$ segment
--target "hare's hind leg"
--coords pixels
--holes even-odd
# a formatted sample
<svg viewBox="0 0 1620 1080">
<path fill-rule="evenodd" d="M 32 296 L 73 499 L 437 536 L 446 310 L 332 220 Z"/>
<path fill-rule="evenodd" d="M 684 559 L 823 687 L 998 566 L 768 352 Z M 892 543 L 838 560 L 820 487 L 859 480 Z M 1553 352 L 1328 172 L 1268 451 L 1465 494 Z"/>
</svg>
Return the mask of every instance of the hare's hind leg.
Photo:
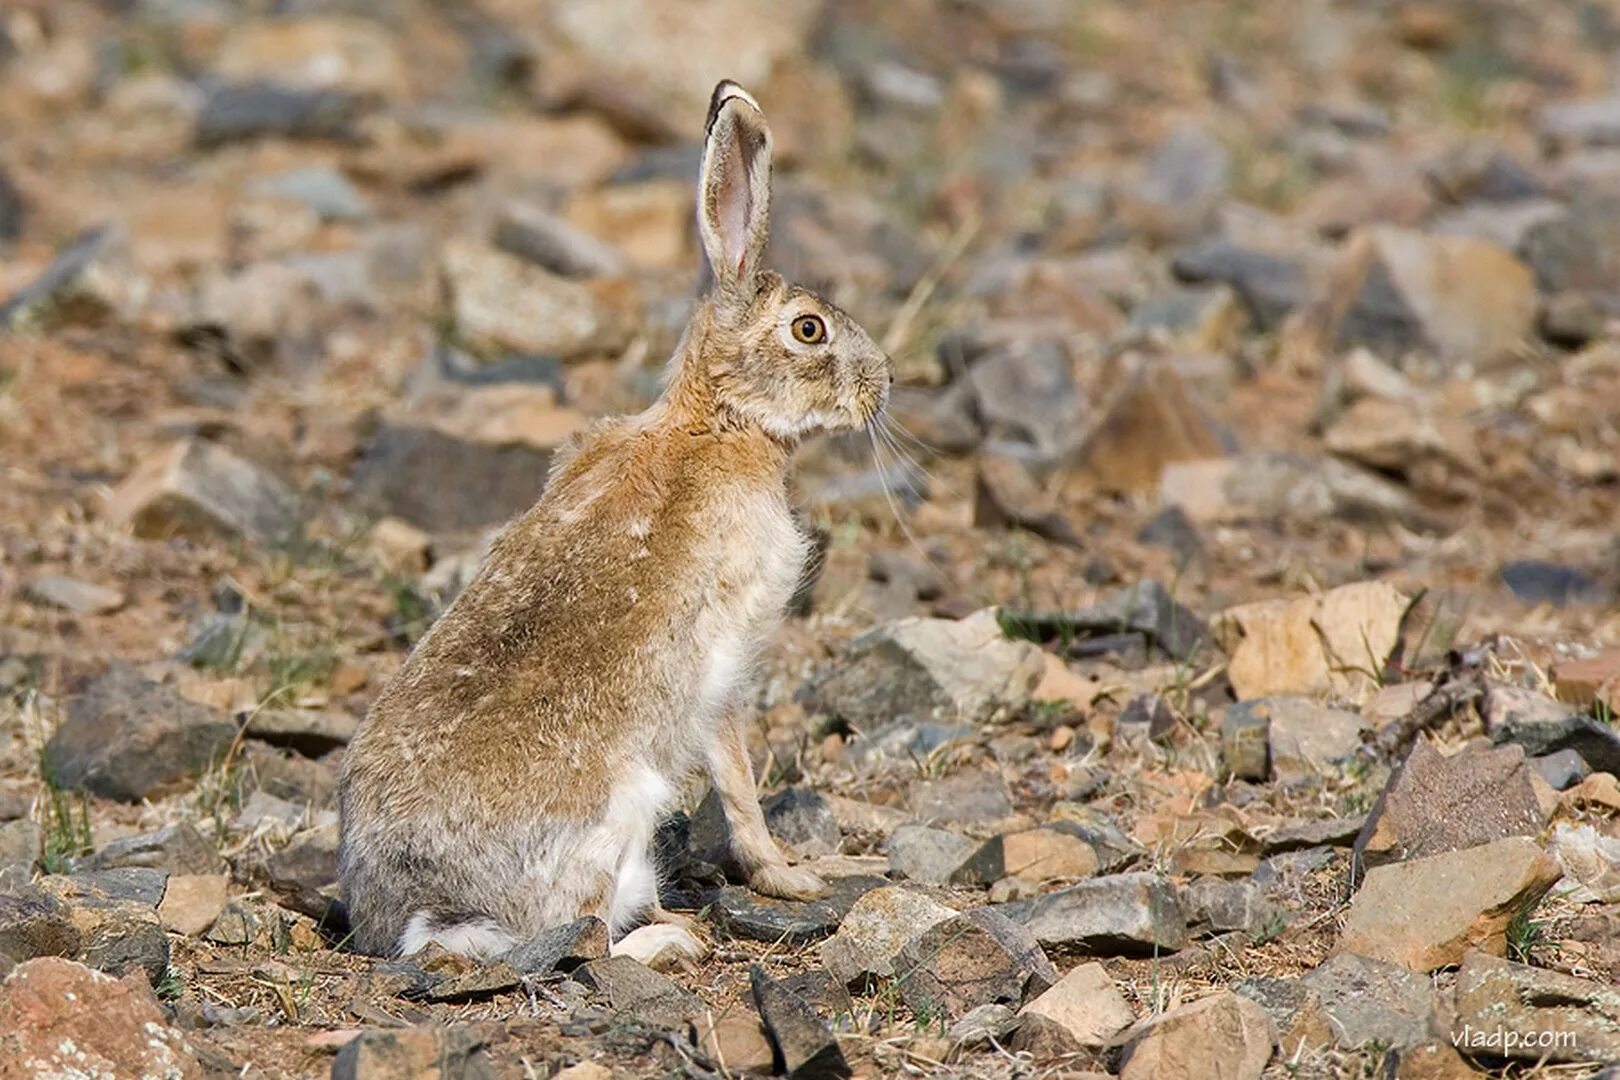
<svg viewBox="0 0 1620 1080">
<path fill-rule="evenodd" d="M 824 895 L 829 887 L 818 876 L 808 870 L 790 865 L 768 832 L 759 803 L 741 721 L 735 717 L 722 725 L 709 752 L 708 765 L 712 784 L 721 802 L 730 835 L 731 849 L 749 879 L 749 886 L 761 894 L 785 899 L 808 900 Z"/>
<path fill-rule="evenodd" d="M 635 850 L 627 853 L 613 886 L 612 901 L 606 905 L 610 929 L 615 939 L 610 948 L 611 955 L 625 955 L 651 967 L 661 969 L 708 956 L 709 949 L 694 933 L 691 921 L 664 910 L 657 898 L 656 874 L 645 850 Z M 646 923 L 620 936 L 620 929 L 639 918 L 647 919 Z"/>
</svg>

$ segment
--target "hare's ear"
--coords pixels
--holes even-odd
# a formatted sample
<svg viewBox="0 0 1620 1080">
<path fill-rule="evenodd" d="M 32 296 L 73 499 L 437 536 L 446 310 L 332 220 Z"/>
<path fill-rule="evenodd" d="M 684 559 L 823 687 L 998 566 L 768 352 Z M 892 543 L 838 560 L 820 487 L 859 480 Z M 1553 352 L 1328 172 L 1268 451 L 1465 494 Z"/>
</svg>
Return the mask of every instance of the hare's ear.
<svg viewBox="0 0 1620 1080">
<path fill-rule="evenodd" d="M 724 80 L 716 86 L 711 100 L 701 170 L 698 200 L 699 226 L 708 267 L 717 288 L 729 292 L 748 287 L 758 273 L 768 234 L 772 140 L 762 111 L 753 97 L 735 83 Z"/>
</svg>

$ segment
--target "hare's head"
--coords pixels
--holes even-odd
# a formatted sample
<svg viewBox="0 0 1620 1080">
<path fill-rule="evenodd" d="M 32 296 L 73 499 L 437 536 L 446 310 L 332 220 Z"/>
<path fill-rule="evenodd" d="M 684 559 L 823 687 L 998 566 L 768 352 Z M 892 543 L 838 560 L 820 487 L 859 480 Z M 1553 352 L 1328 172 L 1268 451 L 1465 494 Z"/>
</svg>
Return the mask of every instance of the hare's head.
<svg viewBox="0 0 1620 1080">
<path fill-rule="evenodd" d="M 862 328 L 840 309 L 806 288 L 791 284 L 761 266 L 768 233 L 772 148 L 771 135 L 758 102 L 737 84 L 727 81 L 716 86 L 710 105 L 698 196 L 698 222 L 711 283 L 693 325 L 702 334 L 682 363 L 699 365 L 715 409 L 743 422 L 756 424 L 778 440 L 793 441 L 816 432 L 858 429 L 874 419 L 887 401 L 893 368 L 890 359 Z"/>
</svg>

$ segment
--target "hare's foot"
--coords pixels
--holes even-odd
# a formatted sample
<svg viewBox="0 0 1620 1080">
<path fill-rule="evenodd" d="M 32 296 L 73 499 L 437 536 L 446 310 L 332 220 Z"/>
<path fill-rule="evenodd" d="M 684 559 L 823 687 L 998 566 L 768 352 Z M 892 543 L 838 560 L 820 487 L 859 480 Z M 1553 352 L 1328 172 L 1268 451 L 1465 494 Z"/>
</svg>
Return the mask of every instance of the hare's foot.
<svg viewBox="0 0 1620 1080">
<path fill-rule="evenodd" d="M 700 960 L 708 955 L 709 948 L 685 927 L 663 923 L 653 923 L 641 927 L 623 936 L 610 947 L 610 955 L 630 957 L 655 970 L 664 970 Z"/>
<path fill-rule="evenodd" d="M 691 917 L 666 910 L 661 904 L 656 904 L 647 912 L 646 921 L 650 924 L 658 924 L 682 928 L 690 932 L 695 931 L 697 924 Z"/>
<path fill-rule="evenodd" d="M 825 895 L 829 890 L 827 883 L 814 873 L 804 868 L 792 866 L 784 862 L 772 862 L 759 867 L 751 873 L 749 883 L 753 890 L 764 895 L 787 900 L 813 900 Z"/>
</svg>

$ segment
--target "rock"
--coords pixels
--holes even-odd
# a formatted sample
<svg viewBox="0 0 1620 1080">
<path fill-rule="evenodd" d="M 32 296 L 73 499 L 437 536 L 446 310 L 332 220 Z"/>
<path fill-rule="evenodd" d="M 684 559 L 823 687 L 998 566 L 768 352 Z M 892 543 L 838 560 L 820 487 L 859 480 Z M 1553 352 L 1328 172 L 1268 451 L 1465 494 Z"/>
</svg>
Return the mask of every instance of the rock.
<svg viewBox="0 0 1620 1080">
<path fill-rule="evenodd" d="M 1188 239 L 1205 231 L 1227 191 L 1231 166 L 1229 151 L 1219 140 L 1197 125 L 1186 122 L 1174 128 L 1150 154 L 1139 181 L 1115 195 L 1120 201 L 1120 215 L 1133 227 L 1153 240 Z"/>
<path fill-rule="evenodd" d="M 590 285 L 564 278 L 500 251 L 462 240 L 451 240 L 442 255 L 441 269 L 458 335 L 478 349 L 496 352 L 506 351 L 567 359 L 594 353 L 611 353 L 627 342 L 627 321 L 607 301 L 608 293 Z M 522 297 L 522 304 L 513 304 L 512 297 Z"/>
<path fill-rule="evenodd" d="M 1053 463 L 1073 449 L 1082 429 L 1087 404 L 1073 381 L 1068 352 L 1059 341 L 1036 341 L 998 349 L 972 363 L 967 370 L 967 384 L 972 388 L 977 413 L 991 437 L 1015 441 L 1031 461 Z"/>
<path fill-rule="evenodd" d="M 1239 700 L 1276 695 L 1313 694 L 1330 691 L 1346 695 L 1367 692 L 1375 683 L 1401 641 L 1402 626 L 1410 601 L 1388 584 L 1374 581 L 1341 586 L 1318 597 L 1253 602 L 1226 609 L 1211 624 L 1211 634 L 1229 658 L 1228 677 Z"/>
<path fill-rule="evenodd" d="M 198 936 L 211 927 L 223 911 L 228 898 L 230 880 L 226 874 L 176 874 L 169 877 L 163 897 L 157 909 L 159 921 L 166 930 L 188 936 Z"/>
<path fill-rule="evenodd" d="M 1358 865 L 1375 866 L 1470 848 L 1506 837 L 1539 835 L 1551 811 L 1539 799 L 1530 768 L 1520 747 L 1509 746 L 1491 750 L 1464 750 L 1446 757 L 1427 738 L 1419 738 L 1400 767 L 1391 776 L 1357 838 L 1353 851 Z"/>
<path fill-rule="evenodd" d="M 1519 913 L 1533 907 L 1561 875 L 1561 868 L 1529 838 L 1513 836 L 1484 845 L 1372 868 L 1350 906 L 1338 949 L 1422 971 L 1459 963 L 1467 949 L 1480 948 L 1499 956 L 1505 951 L 1507 925 Z"/>
<path fill-rule="evenodd" d="M 219 356 L 231 370 L 248 374 L 277 367 L 294 371 L 311 368 L 321 355 L 320 289 L 308 273 L 286 262 L 255 262 L 234 273 L 210 275 L 199 289 L 194 306 L 180 328 L 180 339 L 194 348 Z"/>
<path fill-rule="evenodd" d="M 248 715 L 243 726 L 247 735 L 263 742 L 292 749 L 308 757 L 316 758 L 347 745 L 357 729 L 359 721 L 348 713 L 307 709 L 281 708 L 258 708 Z"/>
<path fill-rule="evenodd" d="M 0 330 L 26 324 L 53 326 L 76 325 L 95 327 L 132 320 L 146 305 L 150 284 L 133 266 L 128 233 L 119 225 L 105 225 L 83 232 L 72 239 L 37 277 L 0 302 Z"/>
<path fill-rule="evenodd" d="M 62 903 L 81 940 L 77 957 L 89 966 L 120 976 L 138 969 L 144 972 L 149 983 L 155 985 L 164 977 L 170 958 L 168 941 L 154 909 L 162 894 L 163 884 L 161 872 L 129 869 L 101 872 L 105 875 L 152 875 L 156 877 L 155 888 L 139 898 L 123 898 L 117 881 L 98 882 L 54 875 L 41 879 L 39 887 Z"/>
<path fill-rule="evenodd" d="M 103 846 L 84 862 L 85 869 L 102 870 L 124 867 L 153 868 L 172 874 L 211 874 L 223 872 L 227 866 L 217 846 L 202 836 L 190 823 L 180 822 L 155 831 L 116 839 Z"/>
<path fill-rule="evenodd" d="M 1300 983 L 1315 994 L 1334 1035 L 1336 1046 L 1348 1050 L 1376 1046 L 1404 1049 L 1419 1045 L 1435 1037 L 1436 993 L 1430 979 L 1406 968 L 1350 953 L 1338 953 L 1300 978 Z"/>
<path fill-rule="evenodd" d="M 37 888 L 26 886 L 18 891 L 0 891 L 0 954 L 18 962 L 42 956 L 78 956 L 83 938 L 64 905 L 52 895 Z"/>
<path fill-rule="evenodd" d="M 1620 811 L 1620 783 L 1613 774 L 1606 773 L 1595 773 L 1564 793 L 1560 800 L 1562 806 L 1574 809 L 1583 808 L 1598 809 L 1602 812 Z"/>
<path fill-rule="evenodd" d="M 1504 960 L 1473 950 L 1463 957 L 1455 989 L 1456 1013 L 1450 1036 L 1456 1047 L 1472 1055 L 1540 1062 L 1620 1062 L 1620 1004 L 1611 985 Z"/>
<path fill-rule="evenodd" d="M 378 562 L 386 571 L 404 575 L 419 575 L 429 568 L 433 552 L 432 537 L 426 532 L 399 518 L 385 516 L 373 525 L 369 537 L 370 547 Z"/>
<path fill-rule="evenodd" d="M 1573 750 L 1565 749 L 1552 754 L 1529 759 L 1532 766 L 1553 791 L 1563 791 L 1581 782 L 1591 773 L 1591 768 L 1580 754 Z"/>
<path fill-rule="evenodd" d="M 846 984 L 863 984 L 873 977 L 888 977 L 894 975 L 894 962 L 902 947 L 911 937 L 955 915 L 955 911 L 915 889 L 901 886 L 884 886 L 868 892 L 854 903 L 834 934 L 820 945 L 821 960 L 833 977 Z"/>
<path fill-rule="evenodd" d="M 1073 460 L 1080 476 L 1103 490 L 1126 493 L 1149 492 L 1156 490 L 1165 467 L 1176 463 L 1224 457 L 1227 451 L 1212 421 L 1191 400 L 1174 370 L 1164 362 L 1148 361 L 1132 374 L 1112 397 L 1075 452 Z"/>
<path fill-rule="evenodd" d="M 1561 822 L 1554 826 L 1549 849 L 1564 871 L 1564 878 L 1555 888 L 1557 894 L 1577 903 L 1620 903 L 1620 839 L 1602 835 L 1591 825 L 1576 826 Z"/>
<path fill-rule="evenodd" d="M 1218 282 L 1231 286 L 1241 300 L 1252 323 L 1261 332 L 1275 329 L 1288 314 L 1303 305 L 1308 295 L 1308 283 L 1304 266 L 1290 258 L 1247 247 L 1224 238 L 1211 238 L 1177 251 L 1171 261 L 1173 272 L 1183 280 L 1195 283 Z"/>
<path fill-rule="evenodd" d="M 1187 944 L 1186 920 L 1173 887 L 1166 879 L 1151 873 L 1127 873 L 1092 879 L 1037 898 L 1002 905 L 999 910 L 1007 917 L 1028 927 L 1043 945 L 1073 946 L 1101 954 L 1146 954 L 1176 952 Z"/>
<path fill-rule="evenodd" d="M 15 820 L 0 824 L 0 868 L 11 866 L 23 866 L 30 875 L 33 866 L 44 854 L 44 832 L 38 824 L 30 820 Z"/>
<path fill-rule="evenodd" d="M 645 182 L 628 181 L 580 191 L 569 200 L 567 211 L 570 222 L 592 235 L 612 237 L 632 270 L 665 273 L 688 267 L 694 262 L 691 195 L 688 181 L 684 178 L 651 179 Z"/>
<path fill-rule="evenodd" d="M 529 508 L 538 498 L 544 486 L 552 454 L 526 445 L 492 445 L 449 436 L 430 427 L 387 423 L 378 430 L 355 470 L 353 483 L 356 506 L 373 514 L 394 516 L 431 533 L 454 533 L 502 523 Z"/>
<path fill-rule="evenodd" d="M 120 590 L 60 575 L 46 575 L 32 581 L 27 588 L 27 596 L 34 603 L 62 609 L 79 615 L 104 614 L 116 611 L 124 606 L 127 598 Z"/>
<path fill-rule="evenodd" d="M 995 769 L 970 769 L 940 779 L 915 781 L 912 786 L 910 802 L 914 817 L 925 824 L 952 824 L 979 825 L 1004 821 L 1013 814 L 1012 795 L 1005 778 Z"/>
<path fill-rule="evenodd" d="M 1227 775 L 1235 779 L 1262 782 L 1270 778 L 1270 712 L 1263 708 L 1246 708 L 1244 702 L 1227 707 L 1222 715 L 1220 723 L 1221 759 Z"/>
<path fill-rule="evenodd" d="M 1450 1039 L 1426 1043 L 1403 1050 L 1392 1050 L 1385 1058 L 1385 1070 L 1392 1070 L 1393 1080 L 1476 1080 L 1481 1074 L 1452 1046 Z"/>
<path fill-rule="evenodd" d="M 941 885 L 947 883 L 954 872 L 978 847 L 975 841 L 949 830 L 920 825 L 901 825 L 891 834 L 886 846 L 891 872 L 895 877 L 927 884 Z"/>
<path fill-rule="evenodd" d="M 1137 532 L 1135 539 L 1140 543 L 1165 549 L 1175 555 L 1180 566 L 1208 565 L 1208 549 L 1202 534 L 1198 527 L 1179 506 L 1170 506 L 1159 512 Z"/>
<path fill-rule="evenodd" d="M 1022 635 L 1045 641 L 1061 639 L 1071 642 L 1069 652 L 1083 651 L 1083 644 L 1088 638 L 1131 634 L 1140 635 L 1145 641 L 1176 660 L 1190 660 L 1208 641 L 1208 630 L 1202 619 L 1180 603 L 1157 581 L 1145 579 L 1105 595 L 1095 605 L 1075 611 L 1052 613 L 1025 611 L 1003 613 L 1003 621 Z"/>
<path fill-rule="evenodd" d="M 984 610 L 959 621 L 912 617 L 866 632 L 852 641 L 843 662 L 806 688 L 817 707 L 863 729 L 890 724 L 902 719 L 933 719 L 978 723 L 1026 705 L 1045 668 L 1039 650 L 1026 642 L 1012 642 L 1004 638 L 994 610 Z"/>
<path fill-rule="evenodd" d="M 235 727 L 227 719 L 120 665 L 92 681 L 85 692 L 68 704 L 67 716 L 44 747 L 44 769 L 52 784 L 127 802 L 136 802 L 174 789 L 211 768 L 234 739 Z"/>
<path fill-rule="evenodd" d="M 1552 343 L 1570 349 L 1578 349 L 1603 337 L 1608 330 L 1616 313 L 1612 298 L 1603 295 L 1570 291 L 1556 294 L 1545 298 L 1540 309 L 1538 326 L 1543 336 Z"/>
<path fill-rule="evenodd" d="M 1620 207 L 1620 196 L 1611 195 L 1576 197 L 1556 212 L 1542 215 L 1524 231 L 1520 243 L 1521 252 L 1534 271 L 1537 284 L 1545 294 L 1584 292 L 1597 295 L 1613 294 L 1620 286 L 1620 261 L 1614 258 L 1615 244 L 1620 241 L 1620 225 L 1615 216 Z"/>
<path fill-rule="evenodd" d="M 1326 706 L 1312 699 L 1303 697 L 1276 697 L 1243 702 L 1233 708 L 1263 710 L 1269 715 L 1271 767 L 1274 773 L 1285 782 L 1325 773 L 1334 765 L 1352 756 L 1361 745 L 1362 718 L 1355 713 Z"/>
<path fill-rule="evenodd" d="M 894 963 L 900 994 L 916 1015 L 954 1019 L 979 1006 L 992 1003 L 1016 1005 L 1045 991 L 1057 981 L 1056 971 L 1032 933 L 993 908 L 975 908 L 935 924 L 905 942 Z"/>
<path fill-rule="evenodd" d="M 208 92 L 194 128 L 193 139 L 198 148 L 213 149 L 229 144 L 263 138 L 307 139 L 353 142 L 359 138 L 359 123 L 365 110 L 365 102 L 342 90 L 297 88 L 270 80 L 219 84 Z"/>
<path fill-rule="evenodd" d="M 1050 988 L 1026 1004 L 1020 1012 L 1020 1016 L 1038 1016 L 1057 1023 L 1080 1047 L 1096 1050 L 1108 1045 L 1111 1039 L 1135 1021 L 1134 1012 L 1102 965 L 1093 962 L 1079 965 L 1061 978 Z"/>
<path fill-rule="evenodd" d="M 1542 109 L 1537 122 L 1538 135 L 1551 149 L 1564 150 L 1581 147 L 1620 146 L 1620 99 L 1610 97 L 1549 104 Z"/>
<path fill-rule="evenodd" d="M 555 1074 L 555 1080 L 612 1080 L 613 1074 L 609 1068 L 593 1061 L 581 1061 L 560 1071 Z"/>
<path fill-rule="evenodd" d="M 1257 1003 L 1229 991 L 1220 992 L 1143 1021 L 1129 1031 L 1121 1057 L 1120 1080 L 1258 1080 L 1271 1055 L 1276 1033 L 1271 1019 Z"/>
<path fill-rule="evenodd" d="M 1271 901 L 1260 887 L 1250 881 L 1227 881 L 1204 876 L 1178 891 L 1179 899 L 1187 920 L 1189 931 L 1200 936 L 1238 931 L 1252 936 L 1273 935 L 1283 926 L 1284 914 Z"/>
<path fill-rule="evenodd" d="M 1169 702 L 1161 694 L 1137 694 L 1129 699 L 1120 711 L 1116 724 L 1116 736 L 1123 740 L 1149 741 L 1163 743 L 1170 741 L 1177 728 L 1176 716 Z"/>
<path fill-rule="evenodd" d="M 264 18 L 247 20 L 233 27 L 223 40 L 213 62 L 214 72 L 225 79 L 237 81 L 276 79 L 296 88 L 312 90 L 339 90 L 361 96 L 390 97 L 404 92 L 410 77 L 392 34 L 373 20 L 335 15 L 305 15 L 295 18 Z"/>
<path fill-rule="evenodd" d="M 1394 521 L 1419 531 L 1434 532 L 1438 527 L 1437 518 L 1404 488 L 1368 471 L 1331 457 L 1319 458 L 1283 453 L 1254 453 L 1223 459 L 1174 463 L 1166 467 L 1160 479 L 1160 497 L 1165 504 L 1179 506 L 1197 523 L 1216 523 L 1251 521 L 1318 521 L 1329 518 L 1378 523 Z"/>
<path fill-rule="evenodd" d="M 750 980 L 753 999 L 776 1055 L 779 1071 L 789 1077 L 811 1080 L 817 1078 L 849 1077 L 851 1071 L 831 1030 L 800 998 L 781 983 L 769 978 L 757 963 L 750 970 Z"/>
<path fill-rule="evenodd" d="M 1472 429 L 1456 416 L 1421 401 L 1365 397 L 1355 400 L 1323 433 L 1324 446 L 1336 455 L 1391 476 L 1399 477 L 1417 492 L 1441 498 L 1466 496 L 1484 470 Z"/>
<path fill-rule="evenodd" d="M 1020 877 L 1032 882 L 1085 878 L 1097 872 L 1100 866 L 1099 857 L 1079 828 L 1063 821 L 1037 828 L 1002 834 L 988 840 L 951 875 L 950 882 L 956 885 L 988 885 L 1007 877 Z"/>
<path fill-rule="evenodd" d="M 500 249 L 565 278 L 584 278 L 624 275 L 628 269 L 623 253 L 591 234 L 527 201 L 511 201 L 503 206 L 494 226 L 493 243 Z"/>
<path fill-rule="evenodd" d="M 823 899 L 803 902 L 779 900 L 756 894 L 746 887 L 727 886 L 710 898 L 711 916 L 731 934 L 771 943 L 802 944 L 820 939 L 832 933 L 859 897 L 887 883 L 883 879 L 869 876 L 849 876 L 830 881 L 830 893 Z"/>
<path fill-rule="evenodd" d="M 139 537 L 160 539 L 176 535 L 242 536 L 255 543 L 274 544 L 287 539 L 297 526 L 298 503 L 295 494 L 278 480 L 220 446 L 202 440 L 188 440 L 147 456 L 110 496 L 103 513 L 111 523 L 129 526 Z"/>
<path fill-rule="evenodd" d="M 1620 774 L 1620 732 L 1578 708 L 1527 689 L 1500 683 L 1490 683 L 1479 708 L 1487 731 L 1496 744 L 1511 743 L 1522 747 L 1527 755 L 1538 756 L 1568 751 L 1574 751 L 1593 770 Z"/>
<path fill-rule="evenodd" d="M 1585 659 L 1561 661 L 1554 665 L 1552 672 L 1559 700 L 1582 706 L 1600 705 L 1606 708 L 1610 717 L 1620 716 L 1620 648 L 1611 648 Z M 1588 759 L 1595 768 L 1606 768 L 1595 760 Z"/>
<path fill-rule="evenodd" d="M 1366 816 L 1362 815 L 1340 818 L 1329 818 L 1282 826 L 1262 837 L 1262 852 L 1269 855 L 1325 846 L 1350 846 L 1365 825 Z"/>
<path fill-rule="evenodd" d="M 360 222 L 370 218 L 372 211 L 370 205 L 357 188 L 341 173 L 329 167 L 316 165 L 297 168 L 254 182 L 251 189 L 256 193 L 295 202 L 305 206 L 324 222 Z"/>
<path fill-rule="evenodd" d="M 824 969 L 811 968 L 776 980 L 778 986 L 795 996 L 817 1016 L 827 1022 L 848 1025 L 854 1013 L 854 1002 L 846 985 Z"/>
<path fill-rule="evenodd" d="M 471 965 L 468 970 L 453 974 L 426 987 L 421 996 L 426 1001 L 452 1004 L 486 1000 L 495 995 L 510 992 L 523 984 L 523 976 L 503 961 Z"/>
<path fill-rule="evenodd" d="M 1145 856 L 1148 850 L 1124 832 L 1113 818 L 1097 808 L 1073 803 L 1058 803 L 1053 808 L 1053 814 L 1066 830 L 1072 830 L 1087 841 L 1100 858 L 1102 872 L 1113 873 Z"/>
<path fill-rule="evenodd" d="M 726 1009 L 718 1015 L 708 1010 L 695 1024 L 697 1046 L 707 1059 L 723 1070 L 723 1074 L 747 1074 L 770 1075 L 774 1070 L 774 1050 L 760 1019 L 753 1013 L 737 1009 Z"/>
<path fill-rule="evenodd" d="M 761 805 L 768 830 L 775 839 L 803 858 L 839 853 L 842 837 L 838 822 L 826 802 L 817 792 L 807 787 L 789 787 L 764 800 Z"/>
<path fill-rule="evenodd" d="M 37 958 L 17 965 L 0 985 L 0 1058 L 13 1063 L 6 1074 L 18 1076 L 146 1076 L 198 1080 L 206 1073 L 182 1034 L 171 1027 L 155 996 L 138 978 L 118 980 L 63 958 Z"/>
<path fill-rule="evenodd" d="M 1431 356 L 1447 371 L 1488 369 L 1533 334 L 1536 305 L 1535 284 L 1528 268 L 1508 252 L 1487 241 L 1468 236 L 1427 234 L 1393 227 L 1374 227 L 1350 238 L 1340 262 L 1307 313 L 1325 347 L 1338 351 L 1360 346 L 1401 365 L 1413 353 Z"/>
<path fill-rule="evenodd" d="M 669 1029 L 678 1028 L 703 1013 L 703 1006 L 697 997 L 663 976 L 626 956 L 610 956 L 588 962 L 577 969 L 574 978 L 607 1000 L 614 1012 L 659 1028 Z"/>
<path fill-rule="evenodd" d="M 77 870 L 65 876 L 54 875 L 42 880 L 51 886 L 60 885 L 67 890 L 63 895 L 70 896 L 92 895 L 97 899 L 121 902 L 127 901 L 155 909 L 165 893 L 168 875 L 166 871 L 143 867 L 121 867 L 105 870 Z"/>
<path fill-rule="evenodd" d="M 335 822 L 304 831 L 285 846 L 269 855 L 263 864 L 271 886 L 290 908 L 319 921 L 327 920 L 338 891 L 339 863 L 339 829 Z"/>
<path fill-rule="evenodd" d="M 1168 287 L 1152 293 L 1132 311 L 1129 330 L 1132 335 L 1192 354 L 1227 351 L 1234 348 L 1246 324 L 1247 315 L 1233 290 L 1223 283 L 1209 285 Z"/>
<path fill-rule="evenodd" d="M 1006 1005 L 992 1003 L 971 1009 L 949 1027 L 948 1035 L 960 1048 L 969 1049 L 983 1045 L 992 1039 L 1001 1040 L 1018 1024 L 1017 1013 Z"/>
<path fill-rule="evenodd" d="M 399 1029 L 366 1029 L 345 1044 L 332 1062 L 331 1080 L 408 1080 L 415 1077 L 434 1077 L 438 1080 L 492 1080 L 497 1075 L 484 1048 L 485 1042 L 471 1027 L 424 1025 Z"/>
<path fill-rule="evenodd" d="M 9 245 L 21 237 L 29 212 L 28 206 L 8 173 L 0 168 L 0 245 Z"/>
<path fill-rule="evenodd" d="M 1074 547 L 1082 546 L 1080 535 L 1068 518 L 1057 509 L 1057 500 L 1051 493 L 1039 487 L 1022 462 L 1005 454 L 985 452 L 980 456 L 973 501 L 973 526 L 979 529 L 992 529 L 1016 526 L 1052 542 Z"/>
<path fill-rule="evenodd" d="M 1502 565 L 1499 572 L 1502 580 L 1519 600 L 1531 604 L 1547 603 L 1555 607 L 1563 607 L 1573 603 L 1602 603 L 1608 595 L 1589 575 L 1575 568 L 1539 560 L 1517 560 Z"/>
<path fill-rule="evenodd" d="M 528 975 L 544 975 L 558 970 L 569 971 L 585 962 L 608 956 L 609 938 L 605 923 L 593 916 L 587 916 L 573 922 L 545 931 L 508 952 L 501 958 L 514 969 Z"/>
<path fill-rule="evenodd" d="M 610 0 L 589 13 L 566 7 L 550 14 L 548 29 L 577 52 L 588 75 L 570 89 L 627 129 L 685 132 L 693 116 L 701 116 L 717 71 L 728 71 L 744 86 L 765 83 L 780 66 L 808 49 L 807 39 L 819 9 L 799 0 L 765 11 L 739 0 L 708 0 L 679 16 L 648 0 Z M 723 40 L 702 30 L 716 25 L 729 29 Z"/>
</svg>

